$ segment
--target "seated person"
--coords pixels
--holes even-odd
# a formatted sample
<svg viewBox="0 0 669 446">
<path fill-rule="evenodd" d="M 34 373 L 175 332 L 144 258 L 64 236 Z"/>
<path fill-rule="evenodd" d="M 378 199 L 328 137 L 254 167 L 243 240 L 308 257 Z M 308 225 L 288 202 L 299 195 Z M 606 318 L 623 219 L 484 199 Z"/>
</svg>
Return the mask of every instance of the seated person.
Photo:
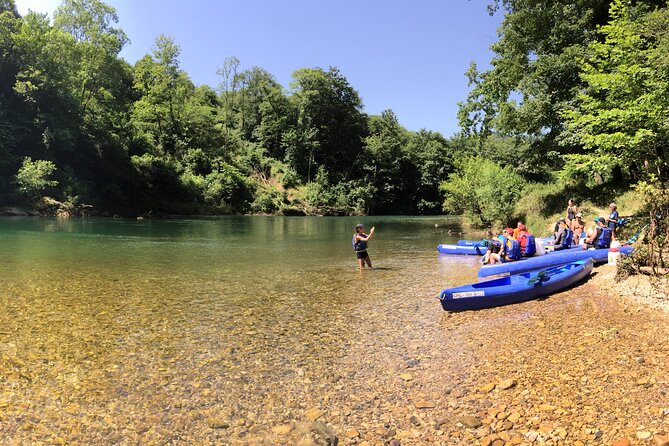
<svg viewBox="0 0 669 446">
<path fill-rule="evenodd" d="M 554 229 L 554 241 L 557 240 L 558 233 L 561 229 L 562 228 L 561 224 L 564 223 L 566 223 L 566 221 L 564 217 L 560 217 L 556 223 Z"/>
<path fill-rule="evenodd" d="M 585 239 L 584 245 L 584 249 L 597 248 L 599 247 L 600 243 L 598 243 L 601 236 L 602 236 L 604 228 L 606 228 L 606 220 L 602 217 L 600 217 L 595 220 L 597 225 L 594 232 Z"/>
<path fill-rule="evenodd" d="M 494 237 L 490 240 L 488 244 L 488 248 L 486 253 L 483 257 L 481 261 L 482 264 L 486 264 L 490 263 L 490 258 L 491 254 L 498 254 L 502 251 L 504 246 L 505 246 L 507 234 L 507 230 L 505 230 L 499 235 Z"/>
<path fill-rule="evenodd" d="M 508 227 L 505 232 L 505 235 L 500 236 L 499 238 L 504 240 L 501 249 L 499 253 L 490 253 L 488 260 L 489 264 L 502 263 L 518 260 L 521 255 L 520 244 L 513 236 L 513 228 Z"/>
<path fill-rule="evenodd" d="M 523 221 L 518 221 L 517 223 L 517 227 L 514 229 L 513 236 L 516 240 L 520 240 L 521 238 L 521 234 L 524 232 L 529 233 L 526 226 L 521 222 Z"/>
<path fill-rule="evenodd" d="M 555 236 L 555 239 L 553 245 L 553 250 L 556 251 L 564 249 L 568 247 L 568 236 L 569 234 L 566 221 L 564 218 L 561 218 L 559 222 L 558 221 L 559 226 L 558 230 Z"/>
</svg>

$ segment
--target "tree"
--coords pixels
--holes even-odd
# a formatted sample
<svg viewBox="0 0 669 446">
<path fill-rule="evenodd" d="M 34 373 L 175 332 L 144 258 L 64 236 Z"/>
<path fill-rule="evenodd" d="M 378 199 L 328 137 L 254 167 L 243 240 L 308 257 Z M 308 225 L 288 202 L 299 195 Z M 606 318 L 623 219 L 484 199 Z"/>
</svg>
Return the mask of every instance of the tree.
<svg viewBox="0 0 669 446">
<path fill-rule="evenodd" d="M 568 108 L 563 112 L 569 129 L 564 134 L 565 140 L 584 145 L 585 154 L 571 154 L 569 170 L 571 175 L 609 177 L 614 169 L 621 169 L 631 180 L 647 180 L 649 174 L 662 179 L 666 178 L 669 165 L 669 126 L 665 120 L 669 110 L 669 77 L 665 74 L 669 65 L 665 52 L 669 45 L 669 12 L 662 10 L 636 21 L 631 17 L 629 8 L 620 0 L 615 0 L 611 7 L 612 21 L 601 28 L 603 42 L 593 42 L 590 46 L 590 53 L 582 62 L 584 88 L 578 95 L 573 107 Z"/>
<path fill-rule="evenodd" d="M 480 72 L 473 64 L 467 74 L 473 87 L 466 101 L 460 105 L 459 118 L 463 130 L 484 140 L 494 132 L 518 138 L 518 157 L 531 159 L 551 169 L 559 168 L 555 157 L 543 158 L 549 152 L 575 153 L 580 150 L 579 144 L 564 144 L 559 139 L 565 128 L 562 110 L 572 102 L 582 85 L 579 60 L 585 55 L 588 45 L 598 39 L 597 28 L 608 23 L 610 0 L 579 0 L 567 2 L 560 0 L 495 0 L 490 8 L 493 13 L 500 7 L 505 10 L 504 20 L 499 30 L 500 39 L 491 46 L 495 53 L 490 70 Z M 665 3 L 658 0 L 635 1 L 635 9 L 643 10 Z"/>
<path fill-rule="evenodd" d="M 97 0 L 64 0 L 63 4 L 59 6 L 54 14 L 54 27 L 71 35 L 75 42 L 72 55 L 77 69 L 71 74 L 77 77 L 75 84 L 79 89 L 75 93 L 79 98 L 81 112 L 85 114 L 90 107 L 93 100 L 106 101 L 110 86 L 119 80 L 115 77 L 119 68 L 118 54 L 129 39 L 122 30 L 110 26 L 119 21 L 115 9 Z"/>
<path fill-rule="evenodd" d="M 134 87 L 140 95 L 140 99 L 133 104 L 133 121 L 137 129 L 154 149 L 158 153 L 174 155 L 183 148 L 182 129 L 182 116 L 188 95 L 192 94 L 194 87 L 187 75 L 179 67 L 179 60 L 180 48 L 171 37 L 160 35 L 157 39 L 152 56 L 146 55 L 136 63 L 134 73 Z"/>
<path fill-rule="evenodd" d="M 669 173 L 669 125 L 666 120 L 669 113 L 669 60 L 666 53 L 669 48 L 669 11 L 665 8 L 637 18 L 624 0 L 614 0 L 611 6 L 611 22 L 600 29 L 604 40 L 590 44 L 590 52 L 582 63 L 584 87 L 573 107 L 564 111 L 569 133 L 565 136 L 582 144 L 586 153 L 571 155 L 567 171 L 572 176 L 580 176 L 586 179 L 603 178 L 617 170 L 623 172 L 645 198 L 649 218 L 648 251 L 643 261 L 653 266 L 663 262 L 662 251 L 666 246 L 669 229 L 666 220 L 669 211 L 667 182 Z"/>
<path fill-rule="evenodd" d="M 236 57 L 229 57 L 225 59 L 223 66 L 217 68 L 217 73 L 221 79 L 219 86 L 220 93 L 222 98 L 222 119 L 225 130 L 229 135 L 230 129 L 235 128 L 235 122 L 236 94 L 240 81 L 239 73 L 238 73 L 240 62 Z"/>
<path fill-rule="evenodd" d="M 19 191 L 31 199 L 36 201 L 42 191 L 48 187 L 53 187 L 58 185 L 58 181 L 51 179 L 52 174 L 56 171 L 56 167 L 53 162 L 44 160 L 36 160 L 33 162 L 28 156 L 23 161 L 22 167 L 17 172 L 15 179 Z"/>
<path fill-rule="evenodd" d="M 362 100 L 338 69 L 332 67 L 327 71 L 320 69 L 300 69 L 293 73 L 294 78 L 292 99 L 296 105 L 297 119 L 294 132 L 285 136 L 287 143 L 287 158 L 293 168 L 309 181 L 315 174 L 319 165 L 327 166 L 332 181 L 336 182 L 347 177 L 351 170 L 356 157 L 362 148 L 362 139 L 365 135 L 366 118 L 362 111 Z"/>
<path fill-rule="evenodd" d="M 442 204 L 442 198 L 438 185 L 454 170 L 453 161 L 456 151 L 441 134 L 423 129 L 416 133 L 410 135 L 407 144 L 407 149 L 410 162 L 414 165 L 418 178 L 411 186 L 413 190 L 412 194 L 417 201 L 415 204 L 417 212 L 421 214 L 435 214 L 441 212 Z"/>
<path fill-rule="evenodd" d="M 413 187 L 417 182 L 417 174 L 408 156 L 407 148 L 408 134 L 400 125 L 395 114 L 390 110 L 385 110 L 380 116 L 370 116 L 369 121 L 369 135 L 365 139 L 365 162 L 370 180 L 376 191 L 372 206 L 375 212 L 387 213 L 391 211 L 410 212 L 415 210 L 415 199 Z"/>
<path fill-rule="evenodd" d="M 458 172 L 452 174 L 439 186 L 445 197 L 443 209 L 446 213 L 457 214 L 463 213 L 473 220 L 477 224 L 487 228 L 493 225 L 508 225 L 514 217 L 514 205 L 520 195 L 525 183 L 521 177 L 513 172 L 510 167 L 500 167 L 492 161 L 479 158 L 464 158 L 457 161 Z"/>
</svg>

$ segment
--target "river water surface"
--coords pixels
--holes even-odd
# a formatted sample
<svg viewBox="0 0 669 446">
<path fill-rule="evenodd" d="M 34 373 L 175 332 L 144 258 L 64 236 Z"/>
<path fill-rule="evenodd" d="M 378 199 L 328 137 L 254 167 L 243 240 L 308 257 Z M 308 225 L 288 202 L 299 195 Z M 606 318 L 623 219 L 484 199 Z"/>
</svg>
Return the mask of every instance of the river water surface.
<svg viewBox="0 0 669 446">
<path fill-rule="evenodd" d="M 340 417 L 353 416 L 357 394 L 373 395 L 374 382 L 384 373 L 393 373 L 419 361 L 409 348 L 416 332 L 428 328 L 436 333 L 443 313 L 436 296 L 443 287 L 475 280 L 476 259 L 438 256 L 436 244 L 457 241 L 455 220 L 448 218 L 367 217 L 362 219 L 255 217 L 155 220 L 3 218 L 0 222 L 0 283 L 0 353 L 2 357 L 0 408 L 2 430 L 9 443 L 158 444 L 173 442 L 231 443 L 260 441 L 274 426 L 321 418 L 316 410 L 333 411 Z M 359 271 L 350 241 L 355 223 L 377 226 L 369 250 L 375 269 Z"/>
<path fill-rule="evenodd" d="M 476 281 L 477 258 L 437 255 L 437 243 L 456 241 L 455 220 L 447 218 L 367 217 L 361 221 L 377 230 L 368 250 L 376 268 L 359 272 L 351 244 L 354 225 L 361 220 L 351 218 L 232 217 L 209 219 L 151 220 L 0 218 L 0 445 L 368 445 L 609 445 L 623 437 L 635 444 L 661 443 L 669 431 L 669 352 L 667 319 L 655 311 L 634 306 L 616 295 L 612 267 L 600 266 L 584 284 L 543 299 L 476 312 L 444 313 L 436 297 L 442 288 Z"/>
</svg>

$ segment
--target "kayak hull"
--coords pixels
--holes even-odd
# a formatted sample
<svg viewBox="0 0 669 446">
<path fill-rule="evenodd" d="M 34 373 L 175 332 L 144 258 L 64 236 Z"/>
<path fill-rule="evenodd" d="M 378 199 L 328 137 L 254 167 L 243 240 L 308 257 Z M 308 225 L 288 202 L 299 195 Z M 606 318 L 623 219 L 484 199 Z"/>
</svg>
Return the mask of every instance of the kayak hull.
<svg viewBox="0 0 669 446">
<path fill-rule="evenodd" d="M 553 266 L 592 258 L 595 264 L 608 261 L 608 248 L 584 250 L 580 248 L 566 250 L 554 252 L 544 255 L 521 259 L 513 262 L 509 262 L 490 265 L 483 265 L 478 272 L 478 277 L 485 277 L 493 275 L 509 273 L 510 274 L 515 274 Z M 627 255 L 632 252 L 633 248 L 625 246 L 620 248 L 621 255 Z"/>
<path fill-rule="evenodd" d="M 447 311 L 456 311 L 475 310 L 495 307 L 528 301 L 553 294 L 572 286 L 590 275 L 594 264 L 593 259 L 587 259 L 556 266 L 543 270 L 536 270 L 443 290 L 439 298 L 443 309 Z"/>
<path fill-rule="evenodd" d="M 484 255 L 487 251 L 487 247 L 483 246 L 473 245 L 465 245 L 443 244 L 438 244 L 438 250 L 440 254 L 465 255 L 475 255 L 480 256 Z"/>
</svg>

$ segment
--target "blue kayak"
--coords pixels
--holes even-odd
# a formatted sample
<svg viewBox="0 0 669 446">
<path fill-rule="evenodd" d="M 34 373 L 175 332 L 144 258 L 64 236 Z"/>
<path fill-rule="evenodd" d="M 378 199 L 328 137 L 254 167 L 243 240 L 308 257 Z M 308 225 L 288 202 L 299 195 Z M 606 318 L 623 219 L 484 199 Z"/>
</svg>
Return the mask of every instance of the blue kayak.
<svg viewBox="0 0 669 446">
<path fill-rule="evenodd" d="M 444 254 L 469 255 L 476 255 L 480 256 L 484 255 L 487 251 L 487 247 L 483 246 L 473 245 L 463 245 L 443 244 L 439 244 L 438 249 L 439 253 Z"/>
<path fill-rule="evenodd" d="M 585 250 L 580 247 L 560 251 L 552 252 L 544 255 L 521 259 L 513 262 L 499 263 L 491 265 L 483 265 L 478 272 L 478 277 L 485 277 L 493 275 L 507 273 L 514 274 L 567 263 L 592 258 L 595 263 L 601 263 L 608 260 L 608 256 L 609 248 L 593 249 Z M 626 255 L 632 252 L 633 248 L 629 246 L 624 246 L 619 248 L 622 255 Z"/>
<path fill-rule="evenodd" d="M 523 302 L 552 294 L 563 290 L 579 282 L 591 273 L 594 263 L 592 259 L 588 259 L 556 266 L 542 270 L 535 270 L 486 281 L 443 290 L 439 298 L 443 309 L 447 311 L 458 311 L 482 309 Z"/>
</svg>

